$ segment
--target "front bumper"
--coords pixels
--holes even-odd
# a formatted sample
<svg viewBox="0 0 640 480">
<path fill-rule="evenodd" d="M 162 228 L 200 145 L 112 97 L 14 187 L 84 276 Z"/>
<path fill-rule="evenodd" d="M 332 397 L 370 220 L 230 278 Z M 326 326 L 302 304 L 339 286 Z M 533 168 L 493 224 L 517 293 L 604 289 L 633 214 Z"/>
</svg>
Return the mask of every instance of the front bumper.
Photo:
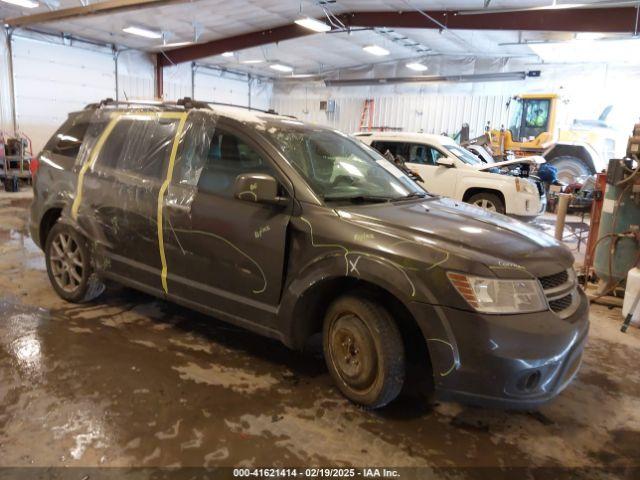
<svg viewBox="0 0 640 480">
<path fill-rule="evenodd" d="M 588 302 L 584 293 L 579 291 L 580 305 L 570 317 L 561 319 L 551 311 L 528 314 L 508 315 L 487 315 L 444 307 L 414 303 L 411 308 L 426 338 L 432 364 L 437 398 L 485 406 L 515 409 L 534 409 L 548 402 L 560 393 L 571 381 L 578 371 L 589 328 L 588 313 Z"/>
<path fill-rule="evenodd" d="M 511 200 L 507 199 L 506 214 L 522 217 L 532 217 L 537 216 L 544 212 L 546 205 L 546 196 L 542 197 L 536 194 L 531 194 L 520 192 L 513 194 Z"/>
</svg>

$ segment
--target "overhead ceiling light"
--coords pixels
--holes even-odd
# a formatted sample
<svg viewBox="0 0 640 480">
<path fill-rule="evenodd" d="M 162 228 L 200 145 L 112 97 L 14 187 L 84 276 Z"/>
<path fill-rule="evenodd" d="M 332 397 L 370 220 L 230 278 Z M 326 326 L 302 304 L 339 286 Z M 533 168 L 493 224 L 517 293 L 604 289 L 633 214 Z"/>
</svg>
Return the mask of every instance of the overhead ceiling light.
<svg viewBox="0 0 640 480">
<path fill-rule="evenodd" d="M 425 71 L 429 68 L 427 66 L 421 63 L 417 62 L 406 63 L 406 67 L 412 70 L 423 72 L 421 71 Z"/>
<path fill-rule="evenodd" d="M 39 2 L 32 0 L 2 0 L 0 1 L 18 6 L 26 8 L 35 8 L 39 6 Z"/>
<path fill-rule="evenodd" d="M 262 59 L 248 59 L 250 60 L 245 60 L 241 61 L 241 63 L 246 64 L 257 64 L 262 63 L 265 61 Z"/>
<path fill-rule="evenodd" d="M 270 68 L 277 71 L 284 72 L 291 72 L 293 71 L 293 67 L 286 65 L 276 63 L 270 65 Z"/>
<path fill-rule="evenodd" d="M 190 45 L 194 43 L 195 42 L 185 41 L 183 42 L 177 42 L 162 44 L 155 47 L 153 48 L 160 49 L 174 48 L 178 47 Z"/>
<path fill-rule="evenodd" d="M 386 49 L 377 45 L 370 45 L 363 47 L 363 50 L 373 55 L 378 56 L 385 56 L 390 54 L 390 52 Z"/>
<path fill-rule="evenodd" d="M 162 33 L 158 31 L 153 30 L 141 27 L 133 26 L 129 26 L 124 28 L 123 27 L 123 31 L 130 34 L 147 38 L 154 39 L 158 39 L 162 37 Z"/>
<path fill-rule="evenodd" d="M 228 51 L 227 51 L 220 54 L 224 57 L 232 57 L 234 56 L 234 52 Z"/>
<path fill-rule="evenodd" d="M 316 19 L 307 17 L 301 19 L 295 20 L 295 23 L 303 27 L 316 32 L 320 33 L 330 31 L 331 27 L 325 23 Z"/>
<path fill-rule="evenodd" d="M 579 40 L 599 40 L 607 36 L 603 33 L 599 32 L 578 32 L 576 35 L 576 39 Z"/>
<path fill-rule="evenodd" d="M 558 10 L 562 9 L 581 8 L 587 6 L 587 4 L 583 3 L 575 3 L 559 4 L 554 0 L 552 4 L 548 6 L 537 7 L 537 9 L 542 10 Z M 535 6 L 532 10 L 536 8 Z"/>
</svg>

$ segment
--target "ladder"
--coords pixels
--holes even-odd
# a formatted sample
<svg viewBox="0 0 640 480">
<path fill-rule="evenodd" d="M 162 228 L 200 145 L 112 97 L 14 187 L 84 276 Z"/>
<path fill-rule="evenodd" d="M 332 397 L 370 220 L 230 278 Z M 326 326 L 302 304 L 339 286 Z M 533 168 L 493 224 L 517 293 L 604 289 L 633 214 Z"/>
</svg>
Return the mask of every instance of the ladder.
<svg viewBox="0 0 640 480">
<path fill-rule="evenodd" d="M 366 131 L 365 130 L 371 131 L 373 126 L 374 102 L 374 99 L 370 98 L 365 99 L 360 121 L 359 131 Z M 366 121 L 368 116 L 368 126 L 365 126 Z"/>
</svg>

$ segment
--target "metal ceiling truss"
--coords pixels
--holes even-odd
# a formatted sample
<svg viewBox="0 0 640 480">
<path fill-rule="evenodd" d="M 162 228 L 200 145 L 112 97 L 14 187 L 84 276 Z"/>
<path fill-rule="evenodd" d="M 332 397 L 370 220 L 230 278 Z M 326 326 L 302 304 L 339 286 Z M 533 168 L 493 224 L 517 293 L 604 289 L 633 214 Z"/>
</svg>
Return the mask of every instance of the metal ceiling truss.
<svg viewBox="0 0 640 480">
<path fill-rule="evenodd" d="M 117 13 L 128 11 L 161 6 L 173 4 L 186 3 L 192 0 L 109 0 L 101 2 L 83 5 L 84 6 L 67 8 L 6 19 L 4 21 L 5 24 L 12 27 L 26 27 L 32 25 L 72 19 L 90 16 Z"/>
</svg>

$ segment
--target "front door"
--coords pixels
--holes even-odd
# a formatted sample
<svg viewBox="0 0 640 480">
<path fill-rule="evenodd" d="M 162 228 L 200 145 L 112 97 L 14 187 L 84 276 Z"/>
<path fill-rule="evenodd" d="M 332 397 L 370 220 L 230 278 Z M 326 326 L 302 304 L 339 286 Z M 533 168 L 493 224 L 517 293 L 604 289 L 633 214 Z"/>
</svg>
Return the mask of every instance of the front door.
<svg viewBox="0 0 640 480">
<path fill-rule="evenodd" d="M 164 234 L 167 263 L 167 287 L 169 296 L 173 295 L 212 312 L 268 325 L 275 319 L 275 312 L 281 296 L 286 256 L 287 232 L 292 206 L 277 206 L 234 198 L 234 186 L 237 175 L 251 173 L 271 174 L 282 183 L 282 196 L 289 196 L 288 182 L 273 164 L 263 148 L 236 128 L 221 121 L 215 124 L 211 121 L 209 126 L 191 129 L 197 139 L 185 139 L 184 151 L 179 159 L 170 193 L 165 200 Z M 189 142 L 205 142 L 204 148 L 188 148 Z M 200 171 L 197 177 L 192 175 L 194 170 Z M 195 170 L 192 165 L 202 165 Z"/>
<path fill-rule="evenodd" d="M 407 167 L 419 174 L 423 180 L 422 184 L 428 192 L 449 197 L 454 197 L 456 192 L 457 172 L 456 167 L 441 166 L 437 164 L 438 159 L 446 157 L 446 154 L 434 147 L 426 144 L 408 143 L 405 148 L 407 152 Z"/>
</svg>

